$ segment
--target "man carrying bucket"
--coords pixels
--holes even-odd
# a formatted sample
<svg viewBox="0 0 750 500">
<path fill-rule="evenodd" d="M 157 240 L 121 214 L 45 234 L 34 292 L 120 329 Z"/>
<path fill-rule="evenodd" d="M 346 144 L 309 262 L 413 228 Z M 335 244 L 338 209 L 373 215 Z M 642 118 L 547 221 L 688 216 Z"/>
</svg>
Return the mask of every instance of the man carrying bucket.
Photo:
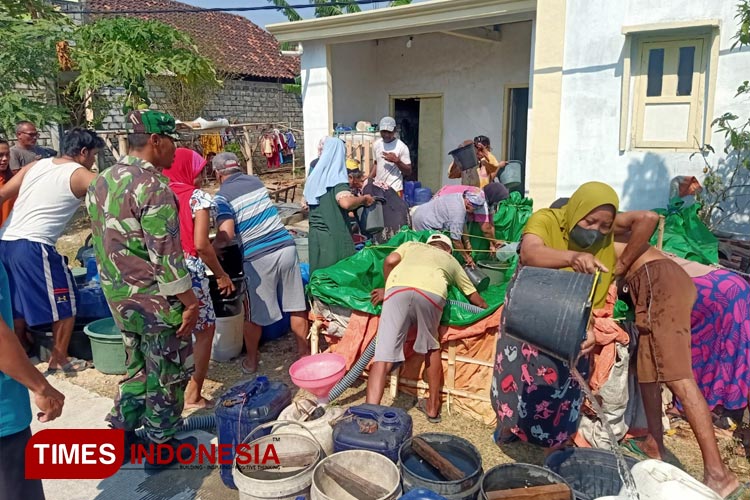
<svg viewBox="0 0 750 500">
<path fill-rule="evenodd" d="M 126 353 L 127 373 L 121 382 L 112 412 L 106 417 L 112 427 L 125 431 L 125 462 L 130 459 L 131 444 L 136 444 L 135 430 L 143 424 L 149 442 L 167 445 L 173 449 L 171 464 L 178 460 L 176 449 L 185 442 L 194 443 L 194 438 L 180 441 L 174 437 L 181 420 L 184 403 L 184 392 L 193 371 L 191 335 L 198 319 L 199 305 L 193 290 L 190 275 L 185 265 L 181 244 L 176 199 L 160 171 L 172 165 L 175 152 L 175 121 L 170 115 L 152 110 L 130 112 L 128 116 L 130 131 L 127 138 L 130 152 L 98 177 L 89 187 L 86 203 L 92 226 L 93 244 L 100 273 L 101 285 L 117 326 L 121 330 Z M 154 469 L 156 464 L 147 463 L 145 468 Z M 170 462 L 162 456 L 160 463 Z"/>
<path fill-rule="evenodd" d="M 366 403 L 379 404 L 383 394 L 386 376 L 395 364 L 405 361 L 403 348 L 408 332 L 415 325 L 417 329 L 417 336 L 414 346 L 414 351 L 425 355 L 425 367 L 429 389 L 429 398 L 418 402 L 418 408 L 432 424 L 440 422 L 441 398 L 440 393 L 443 382 L 443 372 L 438 331 L 449 285 L 457 286 L 468 298 L 471 304 L 483 308 L 488 307 L 460 265 L 451 254 L 453 249 L 451 239 L 441 234 L 432 234 L 426 243 L 408 242 L 401 245 L 385 259 L 383 269 L 386 288 L 372 291 L 372 304 L 383 303 L 373 364 L 369 372 Z"/>
</svg>

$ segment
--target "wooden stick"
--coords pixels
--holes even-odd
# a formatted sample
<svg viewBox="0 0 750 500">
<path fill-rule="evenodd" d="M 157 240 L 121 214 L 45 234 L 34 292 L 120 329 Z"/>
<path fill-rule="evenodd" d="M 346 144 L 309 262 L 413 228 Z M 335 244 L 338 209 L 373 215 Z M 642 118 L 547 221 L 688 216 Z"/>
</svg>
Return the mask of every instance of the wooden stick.
<svg viewBox="0 0 750 500">
<path fill-rule="evenodd" d="M 371 167 L 371 153 L 372 145 L 370 141 L 366 140 L 364 144 L 363 171 L 364 169 L 365 176 L 369 176 Z"/>
<path fill-rule="evenodd" d="M 412 439 L 411 447 L 413 451 L 441 473 L 444 478 L 451 481 L 460 480 L 465 479 L 465 473 L 459 469 L 449 461 L 440 455 L 437 451 L 421 438 L 417 437 Z"/>
<path fill-rule="evenodd" d="M 663 242 L 665 227 L 665 218 L 664 214 L 659 216 L 658 230 L 657 249 L 662 251 L 663 246 Z"/>
<path fill-rule="evenodd" d="M 552 485 L 536 486 L 498 491 L 490 491 L 485 493 L 488 500 L 506 500 L 510 499 L 523 500 L 571 500 L 571 490 L 566 484 L 553 484 Z"/>
<path fill-rule="evenodd" d="M 351 495 L 360 500 L 368 500 L 386 497 L 389 492 L 383 488 L 339 465 L 334 463 L 326 462 L 323 466 L 324 471 L 342 488 Z"/>
</svg>

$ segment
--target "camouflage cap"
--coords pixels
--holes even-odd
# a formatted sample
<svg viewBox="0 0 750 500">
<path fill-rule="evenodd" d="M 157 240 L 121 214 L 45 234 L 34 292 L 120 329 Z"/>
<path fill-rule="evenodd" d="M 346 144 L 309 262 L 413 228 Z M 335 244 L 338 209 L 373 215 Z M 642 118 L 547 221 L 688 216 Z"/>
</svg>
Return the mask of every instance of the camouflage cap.
<svg viewBox="0 0 750 500">
<path fill-rule="evenodd" d="M 168 136 L 177 140 L 179 136 L 176 130 L 175 119 L 169 114 L 154 110 L 134 110 L 128 113 L 126 127 L 129 133 L 142 134 L 155 134 Z"/>
</svg>

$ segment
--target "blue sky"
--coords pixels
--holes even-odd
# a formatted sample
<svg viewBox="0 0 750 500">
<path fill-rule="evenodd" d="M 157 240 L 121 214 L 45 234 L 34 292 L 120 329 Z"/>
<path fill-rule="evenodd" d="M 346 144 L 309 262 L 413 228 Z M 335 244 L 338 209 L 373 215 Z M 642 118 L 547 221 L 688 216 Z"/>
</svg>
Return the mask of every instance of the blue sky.
<svg viewBox="0 0 750 500">
<path fill-rule="evenodd" d="M 268 5 L 272 4 L 264 0 L 179 0 L 184 3 L 205 8 L 213 8 L 250 7 Z M 268 24 L 287 21 L 286 17 L 282 13 L 272 10 L 262 10 L 264 11 L 236 12 L 234 13 L 245 16 L 260 27 L 264 27 Z M 297 11 L 304 17 L 311 17 L 313 14 L 313 9 L 301 9 Z M 291 5 L 305 3 L 307 0 L 287 0 Z M 387 1 L 378 2 L 382 8 L 387 5 Z M 425 0 L 413 0 L 414 4 Z M 369 9 L 369 6 L 363 6 L 363 9 Z"/>
</svg>

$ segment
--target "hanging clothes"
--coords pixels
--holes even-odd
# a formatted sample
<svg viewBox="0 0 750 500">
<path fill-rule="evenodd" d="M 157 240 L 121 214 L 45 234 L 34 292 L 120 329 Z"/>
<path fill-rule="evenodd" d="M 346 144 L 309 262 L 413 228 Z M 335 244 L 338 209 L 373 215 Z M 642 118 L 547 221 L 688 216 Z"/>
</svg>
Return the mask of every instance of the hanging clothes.
<svg viewBox="0 0 750 500">
<path fill-rule="evenodd" d="M 217 154 L 223 151 L 224 143 L 220 134 L 218 133 L 200 135 L 200 142 L 204 157 L 211 153 Z"/>
<path fill-rule="evenodd" d="M 273 133 L 264 133 L 261 139 L 261 150 L 267 161 L 267 167 L 269 170 L 276 169 L 280 167 L 279 149 Z"/>
<path fill-rule="evenodd" d="M 288 149 L 293 150 L 297 149 L 296 148 L 296 139 L 292 131 L 288 130 L 285 134 L 286 141 Z"/>
</svg>

